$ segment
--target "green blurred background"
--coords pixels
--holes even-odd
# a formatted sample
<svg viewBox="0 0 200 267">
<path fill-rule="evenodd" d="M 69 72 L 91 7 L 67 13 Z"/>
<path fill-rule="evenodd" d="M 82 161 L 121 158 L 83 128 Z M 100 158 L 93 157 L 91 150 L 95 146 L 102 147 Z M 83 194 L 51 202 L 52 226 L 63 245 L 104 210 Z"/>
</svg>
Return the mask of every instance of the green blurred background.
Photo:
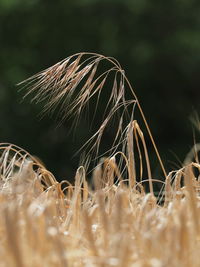
<svg viewBox="0 0 200 267">
<path fill-rule="evenodd" d="M 30 104 L 29 100 L 21 101 L 24 92 L 19 92 L 15 85 L 19 82 L 74 53 L 85 51 L 95 52 L 114 57 L 119 60 L 136 91 L 163 159 L 168 170 L 175 168 L 179 158 L 182 162 L 193 143 L 192 125 L 189 119 L 195 109 L 199 114 L 200 78 L 200 2 L 196 0 L 170 0 L 166 1 L 150 0 L 56 0 L 0 0 L 0 138 L 1 142 L 10 142 L 20 146 L 42 159 L 46 166 L 60 179 L 72 179 L 79 162 L 79 157 L 72 157 L 88 136 L 89 127 L 85 121 L 81 122 L 74 134 L 70 133 L 71 122 L 65 123 L 60 127 L 56 127 L 57 123 L 56 116 L 50 117 L 46 116 L 41 119 L 38 115 L 42 109 L 42 105 Z"/>
</svg>

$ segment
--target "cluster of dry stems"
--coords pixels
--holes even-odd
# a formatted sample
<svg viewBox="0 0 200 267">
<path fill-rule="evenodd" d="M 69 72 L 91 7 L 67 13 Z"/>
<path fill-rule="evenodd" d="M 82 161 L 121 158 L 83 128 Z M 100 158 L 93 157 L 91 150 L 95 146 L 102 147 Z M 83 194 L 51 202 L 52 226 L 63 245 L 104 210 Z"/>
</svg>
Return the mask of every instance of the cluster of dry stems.
<svg viewBox="0 0 200 267">
<path fill-rule="evenodd" d="M 87 174 L 83 166 L 79 167 L 76 173 L 74 185 L 66 181 L 58 182 L 52 174 L 38 160 L 22 149 L 12 144 L 0 144 L 0 211 L 1 215 L 0 226 L 0 266 L 15 266 L 19 267 L 30 266 L 70 266 L 74 267 L 87 266 L 122 266 L 144 267 L 185 266 L 200 266 L 199 252 L 200 246 L 200 200 L 199 196 L 200 182 L 198 175 L 200 168 L 199 162 L 190 163 L 178 170 L 171 172 L 167 175 L 161 163 L 164 175 L 163 181 L 158 181 L 152 177 L 148 151 L 143 134 L 137 122 L 131 113 L 129 123 L 124 126 L 124 112 L 121 117 L 110 155 L 103 158 L 93 171 L 92 177 L 94 188 L 87 181 Z M 123 107 L 124 111 L 131 104 L 138 106 L 160 162 L 161 160 L 137 98 L 118 62 L 113 59 L 94 54 L 81 61 L 82 57 L 88 54 L 83 53 L 70 57 L 26 81 L 31 90 L 36 92 L 36 101 L 48 100 L 45 109 L 52 111 L 59 102 L 61 112 L 64 116 L 81 113 L 85 105 L 96 93 L 100 99 L 101 91 L 108 76 L 113 70 L 115 79 L 110 97 L 107 103 L 108 110 L 100 128 L 91 138 L 88 144 L 93 140 L 97 151 L 104 130 L 108 125 L 114 113 Z M 102 60 L 107 60 L 112 63 L 113 67 L 95 77 L 98 66 Z M 153 186 L 158 182 L 163 184 L 162 196 L 158 198 L 155 194 Z M 133 94 L 134 100 L 126 100 L 125 93 L 125 83 Z M 149 193 L 145 191 L 143 184 L 144 180 L 144 168 L 148 175 Z M 122 151 L 116 151 L 118 143 L 122 144 Z M 70 107 L 69 113 L 63 111 L 66 104 Z M 79 84 L 82 88 L 76 93 Z M 162 198 L 162 206 L 158 203 Z M 88 153 L 93 150 L 93 144 Z M 116 159 L 120 155 L 121 161 Z"/>
</svg>

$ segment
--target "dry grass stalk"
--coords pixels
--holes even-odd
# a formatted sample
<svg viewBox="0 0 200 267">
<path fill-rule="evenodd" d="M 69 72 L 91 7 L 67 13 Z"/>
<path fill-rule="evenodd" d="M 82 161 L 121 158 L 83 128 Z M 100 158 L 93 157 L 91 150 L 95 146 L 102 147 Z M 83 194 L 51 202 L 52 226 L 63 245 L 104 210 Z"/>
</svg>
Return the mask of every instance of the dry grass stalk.
<svg viewBox="0 0 200 267">
<path fill-rule="evenodd" d="M 194 175 L 187 167 L 183 173 L 186 186 L 170 187 L 170 197 L 167 201 L 167 205 L 161 206 L 156 203 L 156 199 L 150 194 L 141 193 L 139 188 L 134 189 L 123 183 L 114 184 L 108 183 L 94 191 L 88 185 L 84 184 L 85 175 L 81 168 L 77 172 L 75 185 L 67 188 L 72 192 L 61 191 L 61 183 L 54 184 L 45 189 L 41 182 L 40 173 L 33 168 L 21 173 L 21 183 L 26 185 L 22 190 L 15 190 L 16 177 L 20 178 L 18 173 L 14 174 L 9 180 L 10 191 L 4 186 L 7 177 L 1 182 L 0 195 L 0 210 L 1 214 L 0 229 L 1 233 L 0 252 L 2 261 L 0 260 L 1 266 L 135 266 L 199 266 L 199 212 L 200 202 L 198 190 L 198 183 L 194 183 Z M 183 192 L 181 197 L 177 198 L 176 189 Z M 28 187 L 27 179 L 32 181 Z M 83 195 L 85 190 L 88 195 Z"/>
<path fill-rule="evenodd" d="M 200 229 L 200 216 L 199 177 L 194 175 L 200 171 L 200 166 L 198 162 L 193 162 L 179 170 L 166 174 L 139 103 L 119 63 L 114 59 L 95 54 L 82 53 L 70 57 L 27 80 L 26 85 L 30 86 L 32 92 L 37 92 L 34 100 L 39 101 L 48 100 L 44 110 L 54 110 L 59 103 L 64 117 L 73 113 L 80 114 L 89 100 L 96 94 L 100 98 L 102 88 L 111 72 L 114 72 L 114 81 L 109 99 L 106 105 L 108 110 L 100 128 L 89 141 L 94 140 L 94 145 L 98 148 L 104 129 L 117 111 L 123 107 L 123 112 L 116 134 L 110 156 L 102 158 L 93 171 L 93 179 L 94 189 L 87 183 L 86 172 L 83 166 L 79 167 L 76 174 L 74 185 L 66 181 L 59 183 L 41 162 L 22 149 L 11 144 L 0 144 L 0 212 L 1 216 L 0 225 L 0 266 L 39 266 L 69 266 L 74 267 L 87 266 L 116 266 L 153 267 L 172 266 L 199 267 L 200 263 L 199 255 L 200 243 L 199 233 Z M 165 182 L 152 178 L 148 151 L 143 134 L 137 122 L 131 113 L 129 124 L 125 125 L 124 115 L 128 105 L 136 103 L 138 105 L 162 167 L 164 174 Z M 164 183 L 164 205 L 159 205 L 153 187 L 153 183 Z M 96 76 L 99 65 L 103 60 L 110 62 L 112 67 Z M 134 100 L 126 100 L 125 93 L 126 84 L 134 95 Z M 149 184 L 150 193 L 146 192 L 143 184 L 146 180 Z M 148 174 L 147 180 L 142 179 L 145 166 Z M 117 142 L 123 145 L 122 152 L 117 151 Z M 135 158 L 139 158 L 139 169 Z M 80 83 L 82 87 L 78 92 L 77 88 Z M 66 104 L 70 108 L 66 112 Z"/>
<path fill-rule="evenodd" d="M 95 148 L 98 153 L 98 151 L 103 133 L 115 115 L 120 111 L 120 118 L 117 130 L 113 140 L 113 147 L 115 152 L 122 139 L 123 133 L 126 128 L 126 115 L 129 121 L 133 119 L 135 105 L 138 107 L 148 132 L 165 177 L 167 176 L 161 159 L 150 130 L 143 112 L 137 97 L 122 68 L 119 63 L 115 59 L 94 53 L 78 53 L 67 58 L 47 69 L 39 73 L 19 84 L 24 86 L 27 90 L 26 96 L 32 93 L 36 94 L 33 100 L 37 102 L 46 101 L 44 112 L 52 112 L 57 108 L 63 120 L 70 116 L 77 116 L 77 120 L 89 101 L 95 98 L 96 102 L 96 107 L 100 97 L 104 103 L 106 98 L 101 97 L 108 78 L 114 78 L 108 98 L 107 102 L 105 104 L 105 112 L 103 117 L 102 115 L 102 122 L 99 128 L 88 141 L 84 146 L 85 147 L 89 144 L 89 153 Z M 103 72 L 99 66 L 103 61 L 107 67 Z M 131 114 L 126 113 L 128 106 L 131 106 L 132 112 Z M 131 99 L 127 99 L 128 90 L 131 94 Z"/>
</svg>

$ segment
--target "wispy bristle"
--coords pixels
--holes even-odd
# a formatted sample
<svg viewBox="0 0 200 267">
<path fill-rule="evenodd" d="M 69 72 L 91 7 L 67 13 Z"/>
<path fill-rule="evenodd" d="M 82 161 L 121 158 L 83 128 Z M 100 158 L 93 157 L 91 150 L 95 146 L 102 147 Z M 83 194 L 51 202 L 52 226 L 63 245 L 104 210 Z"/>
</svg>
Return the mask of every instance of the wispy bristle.
<svg viewBox="0 0 200 267">
<path fill-rule="evenodd" d="M 129 120 L 133 119 L 135 105 L 138 107 L 145 124 L 162 169 L 166 177 L 165 170 L 156 146 L 137 97 L 126 76 L 124 71 L 115 59 L 94 53 L 78 53 L 63 60 L 51 67 L 35 75 L 21 83 L 27 91 L 25 96 L 34 93 L 33 101 L 40 102 L 44 102 L 43 113 L 54 112 L 57 108 L 57 114 L 61 117 L 61 122 L 70 116 L 74 116 L 76 122 L 78 120 L 90 101 L 94 99 L 96 103 L 95 108 L 92 112 L 95 118 L 96 112 L 101 111 L 98 108 L 98 102 L 101 100 L 105 107 L 99 127 L 96 131 L 86 143 L 83 148 L 87 150 L 86 159 L 94 150 L 98 154 L 102 137 L 106 129 L 110 127 L 111 123 L 117 114 L 119 114 L 119 124 L 115 131 L 113 138 L 113 144 L 111 144 L 110 155 L 114 154 L 121 143 L 121 137 L 119 133 L 124 133 Z M 107 90 L 108 99 L 103 96 L 103 90 Z M 112 77 L 113 82 L 109 83 Z M 126 98 L 128 94 L 130 99 Z M 148 165 L 148 173 L 149 171 L 149 163 Z M 101 64 L 103 61 L 105 64 Z"/>
</svg>

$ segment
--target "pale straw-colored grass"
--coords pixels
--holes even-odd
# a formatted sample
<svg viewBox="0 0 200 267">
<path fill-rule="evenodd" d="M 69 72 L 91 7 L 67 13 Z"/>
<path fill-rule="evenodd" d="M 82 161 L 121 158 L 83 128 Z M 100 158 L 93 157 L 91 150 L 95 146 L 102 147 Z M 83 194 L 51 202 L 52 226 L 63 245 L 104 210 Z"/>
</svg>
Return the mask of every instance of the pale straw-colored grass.
<svg viewBox="0 0 200 267">
<path fill-rule="evenodd" d="M 155 179 L 152 175 L 148 150 L 143 133 L 137 122 L 131 113 L 129 123 L 124 126 L 122 114 L 114 141 L 114 147 L 118 141 L 123 144 L 121 152 L 111 148 L 110 154 L 100 159 L 99 163 L 94 167 L 92 174 L 92 183 L 88 182 L 87 173 L 83 165 L 77 169 L 73 185 L 67 181 L 58 182 L 40 161 L 21 148 L 11 144 L 0 144 L 0 211 L 1 215 L 0 226 L 0 266 L 40 266 L 88 266 L 132 266 L 137 267 L 188 266 L 195 267 L 200 266 L 199 250 L 200 246 L 200 200 L 199 196 L 200 184 L 199 174 L 200 166 L 198 162 L 189 162 L 179 170 L 170 172 L 167 176 L 162 163 L 163 174 L 163 181 Z M 109 111 L 103 119 L 103 125 L 91 139 L 98 147 L 107 123 L 116 111 L 122 107 L 127 108 L 127 104 L 136 104 L 141 109 L 138 100 L 134 94 L 134 101 L 125 99 L 125 87 L 118 84 L 125 81 L 129 84 L 119 64 L 115 60 L 94 54 L 81 65 L 80 61 L 85 54 L 79 54 L 69 58 L 28 80 L 31 90 L 36 92 L 38 101 L 47 99 L 46 110 L 50 109 L 68 93 L 71 98 L 62 102 L 61 107 L 66 116 L 66 103 L 72 110 L 68 112 L 80 113 L 86 103 L 94 93 L 103 88 L 102 81 L 109 73 L 101 74 L 94 78 L 98 64 L 103 60 L 108 60 L 114 65 L 113 70 L 120 74 L 120 80 L 116 79 L 108 106 Z M 73 96 L 73 91 L 80 81 L 81 77 L 88 74 L 90 78 L 86 79 L 82 85 L 82 89 Z M 142 111 L 141 112 L 160 162 L 161 160 Z M 161 184 L 160 196 L 155 193 L 154 184 Z M 143 186 L 147 181 L 149 190 Z M 148 180 L 143 176 L 147 172 Z M 92 86 L 95 81 L 100 83 Z"/>
</svg>

